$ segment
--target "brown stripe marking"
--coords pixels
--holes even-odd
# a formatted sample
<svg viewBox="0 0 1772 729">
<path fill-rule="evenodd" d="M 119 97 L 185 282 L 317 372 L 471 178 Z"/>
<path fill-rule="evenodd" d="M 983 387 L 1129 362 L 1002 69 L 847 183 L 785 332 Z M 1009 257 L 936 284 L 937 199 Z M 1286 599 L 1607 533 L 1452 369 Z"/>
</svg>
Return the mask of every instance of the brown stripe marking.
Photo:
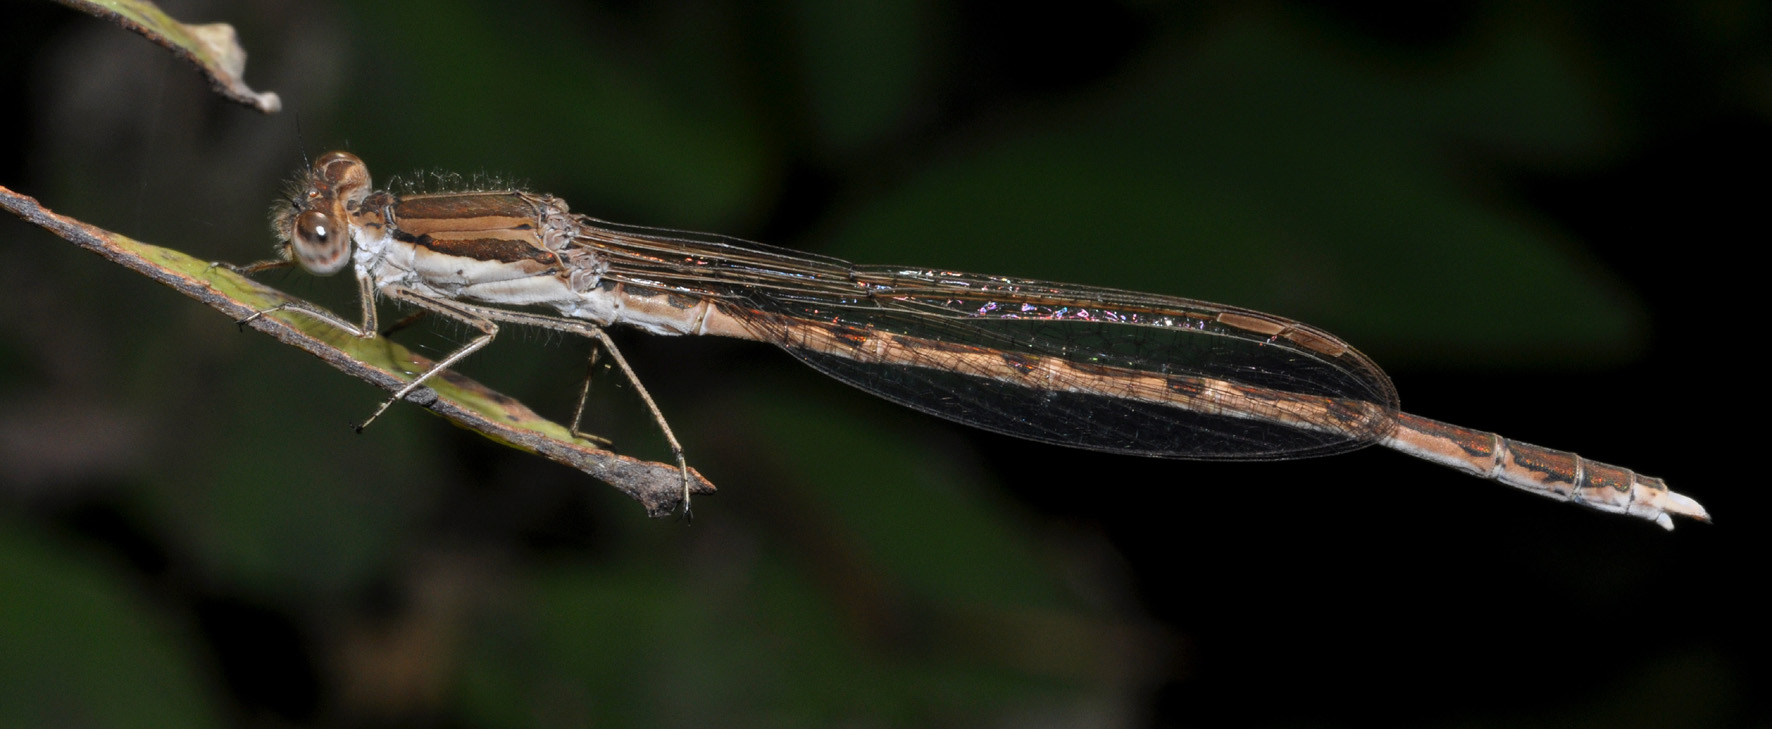
<svg viewBox="0 0 1772 729">
<path fill-rule="evenodd" d="M 1323 331 L 1290 322 L 1285 322 L 1252 315 L 1233 312 L 1223 312 L 1216 315 L 1216 321 L 1225 325 L 1268 336 L 1283 338 L 1308 349 L 1333 357 L 1339 357 L 1347 353 L 1351 347 L 1337 338 Z"/>
<path fill-rule="evenodd" d="M 1316 330 L 1294 326 L 1286 331 L 1282 336 L 1287 339 L 1307 348 L 1332 357 L 1340 357 L 1352 348 L 1344 342 L 1326 333 Z"/>
<path fill-rule="evenodd" d="M 400 227 L 416 235 L 466 231 L 486 232 L 499 231 L 521 231 L 522 235 L 535 239 L 537 208 L 526 197 L 517 193 L 490 193 L 429 197 L 424 196 L 403 198 L 396 207 L 395 213 Z"/>
<path fill-rule="evenodd" d="M 1270 336 L 1278 335 L 1286 328 L 1284 324 L 1268 319 L 1231 312 L 1222 312 L 1215 317 L 1218 322 L 1232 327 Z"/>
<path fill-rule="evenodd" d="M 431 250 L 441 254 L 473 260 L 512 263 L 532 261 L 548 266 L 558 264 L 557 258 L 553 254 L 522 241 L 502 238 L 434 238 L 429 235 L 414 235 L 402 228 L 398 228 L 393 232 L 396 240 Z"/>
</svg>

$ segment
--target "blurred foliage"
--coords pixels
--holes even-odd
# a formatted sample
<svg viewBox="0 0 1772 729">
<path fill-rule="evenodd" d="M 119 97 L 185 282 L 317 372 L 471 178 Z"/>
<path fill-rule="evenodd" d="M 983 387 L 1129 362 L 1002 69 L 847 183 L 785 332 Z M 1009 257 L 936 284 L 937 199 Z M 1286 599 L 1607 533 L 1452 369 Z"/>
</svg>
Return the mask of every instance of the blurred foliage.
<svg viewBox="0 0 1772 729">
<path fill-rule="evenodd" d="M 1103 457 L 976 437 L 850 392 L 762 347 L 617 335 L 717 496 L 698 500 L 694 526 L 644 521 L 626 500 L 574 473 L 395 408 L 361 437 L 348 432 L 380 395 L 22 225 L 0 220 L 13 260 L 0 279 L 0 692 L 0 723 L 78 725 L 788 726 L 1561 724 L 1575 712 L 1617 725 L 1724 724 L 1753 709 L 1717 632 L 1684 637 L 1658 628 L 1720 607 L 1688 543 L 1440 471 L 1374 455 L 1303 464 L 1213 466 Z M 1718 444 L 1677 431 L 1719 405 L 1645 394 L 1647 374 L 1697 377 L 1684 353 L 1721 339 L 1727 316 L 1688 318 L 1699 265 L 1642 249 L 1723 239 L 1728 196 L 1674 163 L 1767 131 L 1767 8 L 1746 1 L 1670 4 L 1624 13 L 1605 3 L 1255 4 L 920 2 L 566 2 L 561 0 L 191 3 L 162 3 L 177 18 L 226 21 L 239 28 L 254 86 L 279 92 L 287 111 L 271 119 L 225 105 L 148 44 L 43 2 L 6 6 L 4 76 L 20 105 L 0 180 L 68 214 L 203 258 L 253 261 L 269 247 L 262 211 L 302 156 L 348 147 L 384 181 L 436 169 L 509 174 L 607 220 L 717 231 L 852 259 L 1056 279 L 1225 301 L 1324 325 L 1424 387 L 1401 389 L 1562 448 L 1598 445 L 1642 458 L 1712 506 Z M 556 418 L 569 412 L 587 347 L 516 332 L 465 363 L 464 371 Z M 664 455 L 654 429 L 616 374 L 599 373 L 590 427 L 638 458 Z M 268 283 L 349 312 L 350 282 L 288 275 Z M 441 326 L 401 334 L 417 350 L 449 351 L 464 333 Z"/>
<path fill-rule="evenodd" d="M 205 688 L 203 662 L 194 654 L 188 630 L 168 620 L 138 591 L 127 573 L 87 553 L 91 550 L 43 535 L 39 529 L 15 519 L 0 520 L 0 585 L 6 586 L 0 601 L 0 646 L 6 651 L 0 662 L 0 726 L 208 727 L 221 725 Z"/>
</svg>

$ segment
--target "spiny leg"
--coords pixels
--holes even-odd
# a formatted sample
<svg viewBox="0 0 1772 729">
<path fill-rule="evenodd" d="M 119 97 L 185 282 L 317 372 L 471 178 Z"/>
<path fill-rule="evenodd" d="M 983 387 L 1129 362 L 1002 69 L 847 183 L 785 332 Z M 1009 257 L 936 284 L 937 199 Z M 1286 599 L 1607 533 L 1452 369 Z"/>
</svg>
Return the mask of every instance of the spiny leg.
<svg viewBox="0 0 1772 729">
<path fill-rule="evenodd" d="M 355 336 L 362 336 L 362 330 L 340 319 L 331 313 L 302 302 L 288 302 L 258 311 L 235 323 L 244 331 L 244 326 L 255 320 L 276 312 L 287 311 L 303 313 L 350 332 Z M 217 261 L 209 263 L 209 269 L 223 268 L 240 275 L 249 277 L 265 271 L 291 267 L 295 261 L 287 259 L 269 259 L 241 265 Z"/>
<path fill-rule="evenodd" d="M 445 358 L 395 392 L 393 396 L 384 402 L 362 423 L 353 427 L 359 434 L 391 406 L 421 386 L 423 382 L 491 342 L 497 333 L 497 325 L 484 317 L 455 309 L 444 302 L 390 287 L 386 293 L 391 297 L 407 301 L 422 307 L 421 311 L 400 320 L 389 328 L 390 333 L 414 322 L 428 310 L 452 316 L 480 330 L 482 334 Z M 303 302 L 288 302 L 256 312 L 237 323 L 241 326 L 273 313 L 284 311 L 299 313 L 318 319 L 363 339 L 377 338 L 377 310 L 374 302 L 375 292 L 374 281 L 359 271 L 358 279 L 362 320 L 360 324 L 352 324 L 327 311 Z M 276 261 L 266 261 L 243 267 L 230 267 L 245 273 L 278 267 Z"/>
<path fill-rule="evenodd" d="M 440 300 L 390 287 L 386 292 L 390 297 L 410 302 L 440 314 L 452 317 L 479 330 L 482 334 L 434 364 L 426 371 L 407 383 L 386 400 L 362 423 L 354 427 L 360 433 L 396 402 L 401 400 L 421 386 L 424 382 L 493 341 L 498 331 L 498 325 L 489 319 Z"/>
<path fill-rule="evenodd" d="M 591 383 L 594 376 L 601 350 L 597 342 L 593 341 L 591 345 L 591 350 L 588 360 L 586 374 L 582 382 L 578 400 L 569 429 L 569 433 L 572 437 L 590 440 L 606 447 L 613 446 L 613 441 L 604 437 L 582 432 L 580 428 L 583 413 L 586 407 Z"/>
<path fill-rule="evenodd" d="M 278 312 L 299 313 L 314 318 L 350 333 L 354 336 L 367 339 L 376 337 L 373 331 L 348 322 L 325 310 L 303 302 L 291 301 L 258 311 L 235 323 L 242 328 L 253 321 Z"/>
<path fill-rule="evenodd" d="M 360 272 L 357 277 L 361 314 L 360 324 L 353 325 L 330 312 L 305 302 L 290 301 L 257 312 L 235 323 L 242 327 L 255 320 L 276 312 L 286 311 L 305 314 L 344 330 L 359 338 L 372 339 L 376 337 L 377 319 L 374 283 L 372 279 Z M 249 264 L 248 269 L 275 262 L 262 262 L 257 264 Z"/>
<path fill-rule="evenodd" d="M 584 327 L 588 336 L 595 338 L 610 355 L 612 359 L 633 385 L 652 415 L 656 423 L 665 437 L 679 467 L 682 489 L 682 511 L 685 521 L 692 522 L 691 501 L 691 487 L 684 451 L 659 408 L 635 372 L 629 365 L 616 346 L 601 327 Z"/>
<path fill-rule="evenodd" d="M 637 375 L 602 328 L 579 320 L 510 311 L 455 302 L 444 303 L 407 294 L 400 296 L 409 300 L 419 299 L 418 303 L 428 303 L 433 310 L 453 315 L 469 316 L 578 334 L 596 340 L 633 385 L 664 435 L 678 465 L 681 479 L 683 512 L 686 520 L 690 518 L 690 483 L 684 451 L 657 405 Z"/>
<path fill-rule="evenodd" d="M 209 265 L 209 269 L 224 268 L 242 276 L 251 276 L 264 271 L 290 267 L 296 263 L 289 259 L 269 259 L 241 265 L 218 261 L 212 261 Z"/>
<path fill-rule="evenodd" d="M 361 424 L 353 427 L 359 434 L 392 405 L 418 388 L 425 381 L 491 342 L 497 332 L 496 323 L 468 312 L 458 311 L 440 301 L 390 287 L 388 295 L 423 307 L 420 312 L 402 319 L 389 328 L 391 333 L 415 321 L 428 310 L 450 315 L 481 330 L 482 335 L 457 350 L 408 383 L 382 404 Z M 360 324 L 352 324 L 327 311 L 303 302 L 288 302 L 256 312 L 236 324 L 242 326 L 273 313 L 284 311 L 303 314 L 320 320 L 363 339 L 378 338 L 374 281 L 360 271 L 357 277 L 362 319 Z M 265 261 L 242 267 L 228 266 L 239 272 L 249 273 L 278 267 L 285 262 Z"/>
<path fill-rule="evenodd" d="M 447 306 L 429 298 L 397 290 L 389 290 L 390 296 L 417 304 L 423 308 L 391 324 L 385 331 L 377 332 L 377 311 L 374 305 L 374 288 L 372 279 L 359 274 L 360 301 L 362 309 L 362 324 L 353 325 L 324 310 L 302 302 L 289 302 L 257 312 L 238 323 L 242 326 L 258 318 L 280 311 L 299 312 L 324 321 L 363 339 L 384 338 L 416 322 L 432 311 L 450 314 L 484 332 L 481 336 L 450 355 L 414 380 L 408 383 L 377 408 L 368 419 L 353 428 L 360 433 L 392 405 L 419 387 L 424 381 L 490 342 L 496 334 L 496 325 L 484 318 L 465 313 L 449 311 Z M 244 267 L 253 271 L 275 268 L 276 261 L 265 261 Z"/>
</svg>

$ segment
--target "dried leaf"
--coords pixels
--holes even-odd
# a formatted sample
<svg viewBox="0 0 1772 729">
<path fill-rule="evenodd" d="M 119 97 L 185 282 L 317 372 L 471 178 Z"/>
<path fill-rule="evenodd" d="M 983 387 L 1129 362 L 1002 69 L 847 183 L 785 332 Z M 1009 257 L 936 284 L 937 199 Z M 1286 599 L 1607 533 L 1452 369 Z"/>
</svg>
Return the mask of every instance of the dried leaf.
<svg viewBox="0 0 1772 729">
<path fill-rule="evenodd" d="M 173 19 L 148 0 L 57 0 L 65 5 L 116 23 L 165 47 L 203 72 L 217 93 L 268 114 L 281 109 L 280 97 L 272 92 L 255 92 L 243 82 L 247 54 L 238 44 L 234 27 L 225 23 L 187 25 Z"/>
</svg>

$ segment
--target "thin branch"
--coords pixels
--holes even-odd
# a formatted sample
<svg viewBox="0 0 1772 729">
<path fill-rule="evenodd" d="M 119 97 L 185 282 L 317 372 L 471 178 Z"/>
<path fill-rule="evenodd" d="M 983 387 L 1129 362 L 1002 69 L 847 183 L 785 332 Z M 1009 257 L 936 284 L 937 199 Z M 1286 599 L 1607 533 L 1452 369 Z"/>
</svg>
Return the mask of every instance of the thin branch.
<svg viewBox="0 0 1772 729">
<path fill-rule="evenodd" d="M 571 436 L 565 427 L 545 419 L 517 401 L 454 372 L 445 372 L 406 398 L 460 426 L 480 433 L 493 440 L 568 465 L 611 485 L 642 504 L 651 517 L 669 515 L 681 503 L 681 480 L 676 466 L 639 460 L 602 450 Z M 0 206 L 86 249 L 204 303 L 236 321 L 295 299 L 233 272 L 170 249 L 146 244 L 50 211 L 34 199 L 0 186 Z M 247 325 L 322 359 L 340 370 L 394 393 L 416 373 L 429 369 L 430 361 L 386 339 L 359 339 L 303 315 L 276 314 L 256 318 Z M 690 474 L 693 493 L 714 493 L 714 486 L 692 470 Z"/>
</svg>

